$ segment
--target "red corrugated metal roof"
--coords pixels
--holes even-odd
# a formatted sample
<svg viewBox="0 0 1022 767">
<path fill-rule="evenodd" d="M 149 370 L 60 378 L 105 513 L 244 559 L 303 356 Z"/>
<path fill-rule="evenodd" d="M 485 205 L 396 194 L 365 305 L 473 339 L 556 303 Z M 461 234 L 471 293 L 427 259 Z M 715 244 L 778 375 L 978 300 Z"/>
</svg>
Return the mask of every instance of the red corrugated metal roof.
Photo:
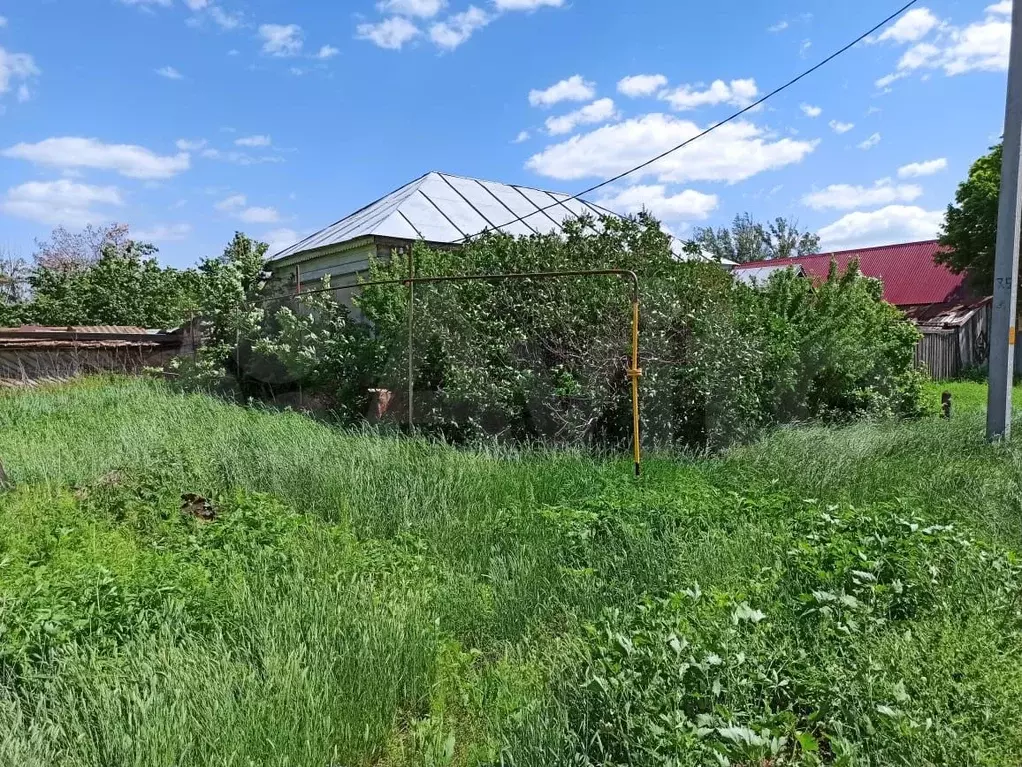
<svg viewBox="0 0 1022 767">
<path fill-rule="evenodd" d="M 904 306 L 959 302 L 967 297 L 964 275 L 955 275 L 944 266 L 934 263 L 934 257 L 940 248 L 937 240 L 883 246 L 738 265 L 734 269 L 741 270 L 765 266 L 801 265 L 811 277 L 826 278 L 832 260 L 836 261 L 840 270 L 844 271 L 853 260 L 859 260 L 861 272 L 866 276 L 881 279 L 884 284 L 884 299 L 893 305 Z"/>
</svg>

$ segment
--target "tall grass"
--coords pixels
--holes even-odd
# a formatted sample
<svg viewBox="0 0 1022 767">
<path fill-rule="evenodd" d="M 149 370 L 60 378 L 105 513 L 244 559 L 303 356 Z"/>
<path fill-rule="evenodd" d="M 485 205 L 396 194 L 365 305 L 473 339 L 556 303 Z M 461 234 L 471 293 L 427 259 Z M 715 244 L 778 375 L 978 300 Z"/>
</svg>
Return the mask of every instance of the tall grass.
<svg viewBox="0 0 1022 767">
<path fill-rule="evenodd" d="M 981 413 L 951 420 L 787 430 L 713 460 L 653 458 L 641 483 L 629 477 L 629 463 L 566 452 L 475 450 L 330 428 L 293 413 L 262 412 L 195 395 L 179 395 L 154 382 L 94 379 L 77 385 L 0 396 L 0 458 L 17 487 L 0 495 L 0 765 L 372 765 L 609 764 L 623 752 L 633 764 L 703 764 L 712 751 L 738 763 L 782 759 L 798 763 L 942 763 L 996 764 L 1022 757 L 1022 730 L 1006 712 L 1022 702 L 1022 630 L 1014 597 L 1022 582 L 1009 551 L 1019 549 L 1021 451 L 983 443 Z M 711 654 L 722 663 L 664 685 L 679 659 L 660 652 L 674 638 L 694 649 L 685 667 L 702 668 Z M 182 492 L 210 498 L 219 516 L 207 525 L 180 511 Z M 809 609 L 816 593 L 832 593 L 853 616 Z M 601 683 L 631 719 L 607 719 Z M 676 738 L 663 739 L 664 715 L 677 722 Z"/>
</svg>

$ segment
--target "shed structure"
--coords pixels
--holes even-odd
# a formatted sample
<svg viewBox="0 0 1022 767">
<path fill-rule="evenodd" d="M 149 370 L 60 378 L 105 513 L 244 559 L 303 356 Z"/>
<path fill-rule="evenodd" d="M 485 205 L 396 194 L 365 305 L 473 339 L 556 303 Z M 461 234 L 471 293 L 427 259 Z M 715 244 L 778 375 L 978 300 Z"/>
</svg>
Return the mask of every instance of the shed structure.
<svg viewBox="0 0 1022 767">
<path fill-rule="evenodd" d="M 195 325 L 191 324 L 173 331 L 155 330 L 126 326 L 90 326 L 68 327 L 25 326 L 0 329 L 0 386 L 23 385 L 42 381 L 63 380 L 89 374 L 108 372 L 137 373 L 148 367 L 162 367 L 175 357 L 193 353 L 200 341 Z"/>
<path fill-rule="evenodd" d="M 786 268 L 798 269 L 807 278 L 819 280 L 826 279 L 833 261 L 842 273 L 855 261 L 863 275 L 881 280 L 883 284 L 883 298 L 900 309 L 916 324 L 923 336 L 916 350 L 916 360 L 937 380 L 953 378 L 969 367 L 986 364 L 989 348 L 990 298 L 971 295 L 964 275 L 957 275 L 934 260 L 940 249 L 938 240 L 927 240 L 737 265 L 734 269 L 735 278 L 748 282 L 766 280 L 773 271 Z M 1022 366 L 1022 354 L 1017 361 Z"/>
</svg>

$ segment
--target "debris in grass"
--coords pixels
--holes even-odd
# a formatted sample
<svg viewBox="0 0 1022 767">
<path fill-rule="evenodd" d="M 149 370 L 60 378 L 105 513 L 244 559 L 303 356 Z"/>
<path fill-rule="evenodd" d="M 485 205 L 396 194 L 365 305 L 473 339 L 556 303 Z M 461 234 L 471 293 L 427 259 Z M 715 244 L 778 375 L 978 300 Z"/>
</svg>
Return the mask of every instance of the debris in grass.
<svg viewBox="0 0 1022 767">
<path fill-rule="evenodd" d="M 207 522 L 211 522 L 215 520 L 217 515 L 216 511 L 210 501 L 200 495 L 192 493 L 182 494 L 182 504 L 181 509 L 182 513 L 190 515 L 200 520 Z"/>
</svg>

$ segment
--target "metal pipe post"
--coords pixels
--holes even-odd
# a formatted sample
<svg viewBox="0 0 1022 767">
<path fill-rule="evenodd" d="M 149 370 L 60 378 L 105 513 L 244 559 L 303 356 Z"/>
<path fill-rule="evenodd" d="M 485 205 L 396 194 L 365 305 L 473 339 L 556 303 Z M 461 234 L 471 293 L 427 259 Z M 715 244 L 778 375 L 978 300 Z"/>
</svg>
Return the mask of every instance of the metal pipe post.
<svg viewBox="0 0 1022 767">
<path fill-rule="evenodd" d="M 1022 199 L 1019 174 L 1022 149 L 1022 7 L 1014 3 L 1012 19 L 1001 181 L 997 227 L 993 309 L 991 332 L 987 426 L 987 438 L 992 441 L 1009 438 L 1011 429 L 1012 395 L 1016 326 L 1017 278 L 1019 265 L 1020 219 Z"/>
<path fill-rule="evenodd" d="M 633 420 L 633 452 L 635 476 L 639 477 L 641 473 L 640 409 L 639 398 L 639 379 L 643 373 L 639 366 L 639 301 L 637 286 L 633 286 L 634 293 L 632 301 L 632 363 L 628 375 L 631 380 Z"/>
<path fill-rule="evenodd" d="M 407 259 L 408 265 L 408 370 L 407 376 L 408 394 L 407 412 L 409 433 L 413 432 L 414 424 L 414 355 L 414 312 L 415 290 L 415 277 L 413 248 L 409 246 Z"/>
</svg>

